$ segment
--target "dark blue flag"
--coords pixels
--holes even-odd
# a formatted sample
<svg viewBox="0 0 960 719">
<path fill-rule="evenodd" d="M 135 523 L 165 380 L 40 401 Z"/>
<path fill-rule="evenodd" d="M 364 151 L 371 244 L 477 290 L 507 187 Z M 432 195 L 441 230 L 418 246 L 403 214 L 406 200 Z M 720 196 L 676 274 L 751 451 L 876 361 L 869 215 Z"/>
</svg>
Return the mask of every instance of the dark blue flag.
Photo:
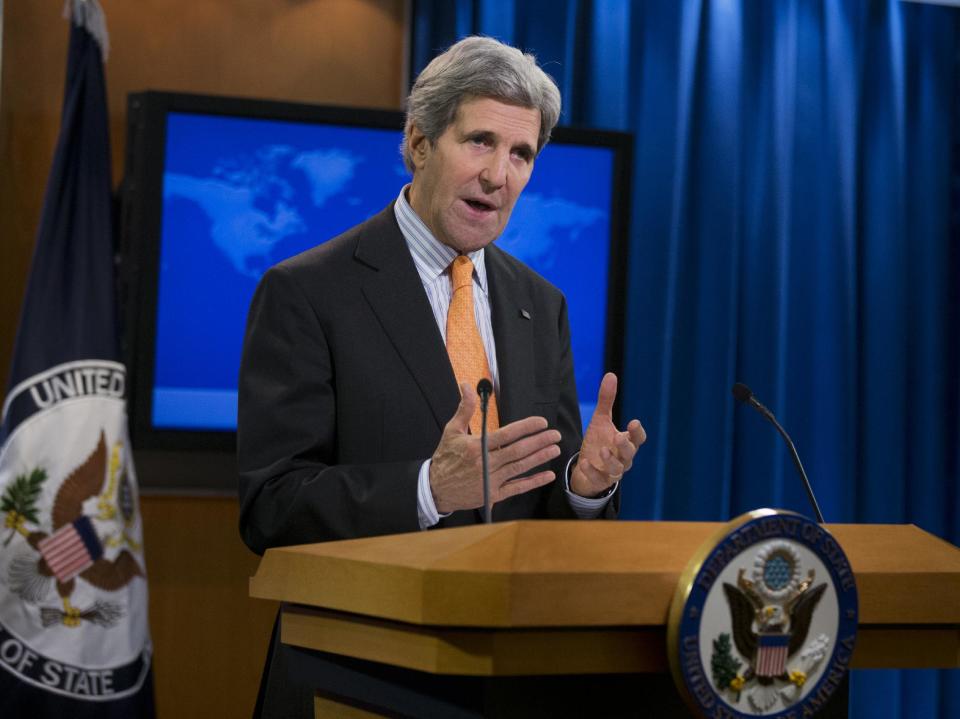
<svg viewBox="0 0 960 719">
<path fill-rule="evenodd" d="M 105 22 L 97 0 L 73 0 L 67 73 L 60 132 L 46 192 L 0 425 L 0 701 L 4 717 L 150 717 L 154 715 L 146 582 L 138 492 L 127 428 L 124 367 L 118 360 L 109 135 L 102 53 L 106 46 Z"/>
</svg>

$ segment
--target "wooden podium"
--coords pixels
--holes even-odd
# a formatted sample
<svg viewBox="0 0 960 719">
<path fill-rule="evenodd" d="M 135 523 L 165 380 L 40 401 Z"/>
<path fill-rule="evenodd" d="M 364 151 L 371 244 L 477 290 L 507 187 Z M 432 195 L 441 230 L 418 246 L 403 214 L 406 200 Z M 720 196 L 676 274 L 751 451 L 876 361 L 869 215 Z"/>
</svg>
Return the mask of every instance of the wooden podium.
<svg viewBox="0 0 960 719">
<path fill-rule="evenodd" d="M 423 679 L 426 694 L 432 680 L 439 686 L 440 704 L 412 712 L 391 704 L 402 700 L 388 690 L 380 700 L 365 688 L 355 697 L 342 684 L 315 688 L 318 716 L 486 716 L 531 715 L 529 707 L 545 706 L 533 695 L 548 691 L 562 707 L 573 707 L 562 692 L 574 685 L 574 696 L 626 692 L 635 712 L 642 711 L 644 674 L 662 689 L 669 683 L 664 626 L 678 579 L 697 547 L 724 525 L 715 523 L 572 521 L 523 521 L 274 549 L 267 551 L 250 583 L 250 596 L 281 601 L 281 638 L 284 645 L 304 656 L 343 658 L 352 668 L 383 667 L 400 685 L 412 678 Z M 859 629 L 853 668 L 951 668 L 960 666 L 960 549 L 911 525 L 827 525 L 843 547 L 856 574 L 859 596 Z M 479 699 L 443 708 L 453 694 L 475 691 Z M 669 690 L 663 712 L 680 706 L 675 693 Z"/>
</svg>

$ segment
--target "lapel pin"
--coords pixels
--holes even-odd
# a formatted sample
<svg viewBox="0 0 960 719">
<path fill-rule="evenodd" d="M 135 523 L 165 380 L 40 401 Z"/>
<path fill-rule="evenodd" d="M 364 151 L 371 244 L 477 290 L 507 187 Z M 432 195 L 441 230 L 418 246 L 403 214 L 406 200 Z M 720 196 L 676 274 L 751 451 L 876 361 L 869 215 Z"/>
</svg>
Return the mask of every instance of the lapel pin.
<svg viewBox="0 0 960 719">
<path fill-rule="evenodd" d="M 525 309 L 521 308 L 520 311 L 520 316 L 526 320 L 530 320 L 531 319 L 531 315 L 529 311 Z"/>
</svg>

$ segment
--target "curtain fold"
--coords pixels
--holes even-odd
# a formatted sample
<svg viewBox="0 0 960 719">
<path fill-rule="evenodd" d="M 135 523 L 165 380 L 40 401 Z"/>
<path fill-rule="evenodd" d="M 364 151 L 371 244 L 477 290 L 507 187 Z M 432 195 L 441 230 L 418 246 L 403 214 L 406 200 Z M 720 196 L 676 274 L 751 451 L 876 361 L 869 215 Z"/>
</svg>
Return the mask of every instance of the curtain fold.
<svg viewBox="0 0 960 719">
<path fill-rule="evenodd" d="M 811 513 L 781 438 L 754 413 L 735 405 L 729 389 L 735 381 L 746 382 L 792 434 L 828 522 L 911 522 L 954 543 L 960 543 L 960 132 L 958 8 L 892 1 L 598 0 L 460 0 L 455 4 L 420 0 L 414 4 L 413 71 L 464 34 L 488 34 L 534 53 L 558 82 L 565 100 L 561 123 L 631 131 L 635 138 L 622 415 L 642 418 L 650 436 L 624 486 L 623 517 L 630 519 L 723 520 L 762 505 Z M 851 693 L 852 717 L 960 717 L 960 679 L 957 672 L 854 672 Z"/>
</svg>

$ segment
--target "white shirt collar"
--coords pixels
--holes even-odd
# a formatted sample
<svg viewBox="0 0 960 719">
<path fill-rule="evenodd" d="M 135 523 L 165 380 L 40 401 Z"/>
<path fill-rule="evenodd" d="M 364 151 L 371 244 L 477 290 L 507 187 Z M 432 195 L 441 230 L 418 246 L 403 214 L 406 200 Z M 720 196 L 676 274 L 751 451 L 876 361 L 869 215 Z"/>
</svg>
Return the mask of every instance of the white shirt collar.
<svg viewBox="0 0 960 719">
<path fill-rule="evenodd" d="M 402 188 L 394 205 L 395 216 L 422 281 L 426 283 L 434 281 L 444 273 L 459 253 L 454 249 L 438 241 L 430 230 L 409 204 L 406 197 L 409 183 Z M 485 247 L 467 254 L 474 266 L 476 279 L 482 291 L 487 294 L 487 280 L 484 255 Z"/>
</svg>

